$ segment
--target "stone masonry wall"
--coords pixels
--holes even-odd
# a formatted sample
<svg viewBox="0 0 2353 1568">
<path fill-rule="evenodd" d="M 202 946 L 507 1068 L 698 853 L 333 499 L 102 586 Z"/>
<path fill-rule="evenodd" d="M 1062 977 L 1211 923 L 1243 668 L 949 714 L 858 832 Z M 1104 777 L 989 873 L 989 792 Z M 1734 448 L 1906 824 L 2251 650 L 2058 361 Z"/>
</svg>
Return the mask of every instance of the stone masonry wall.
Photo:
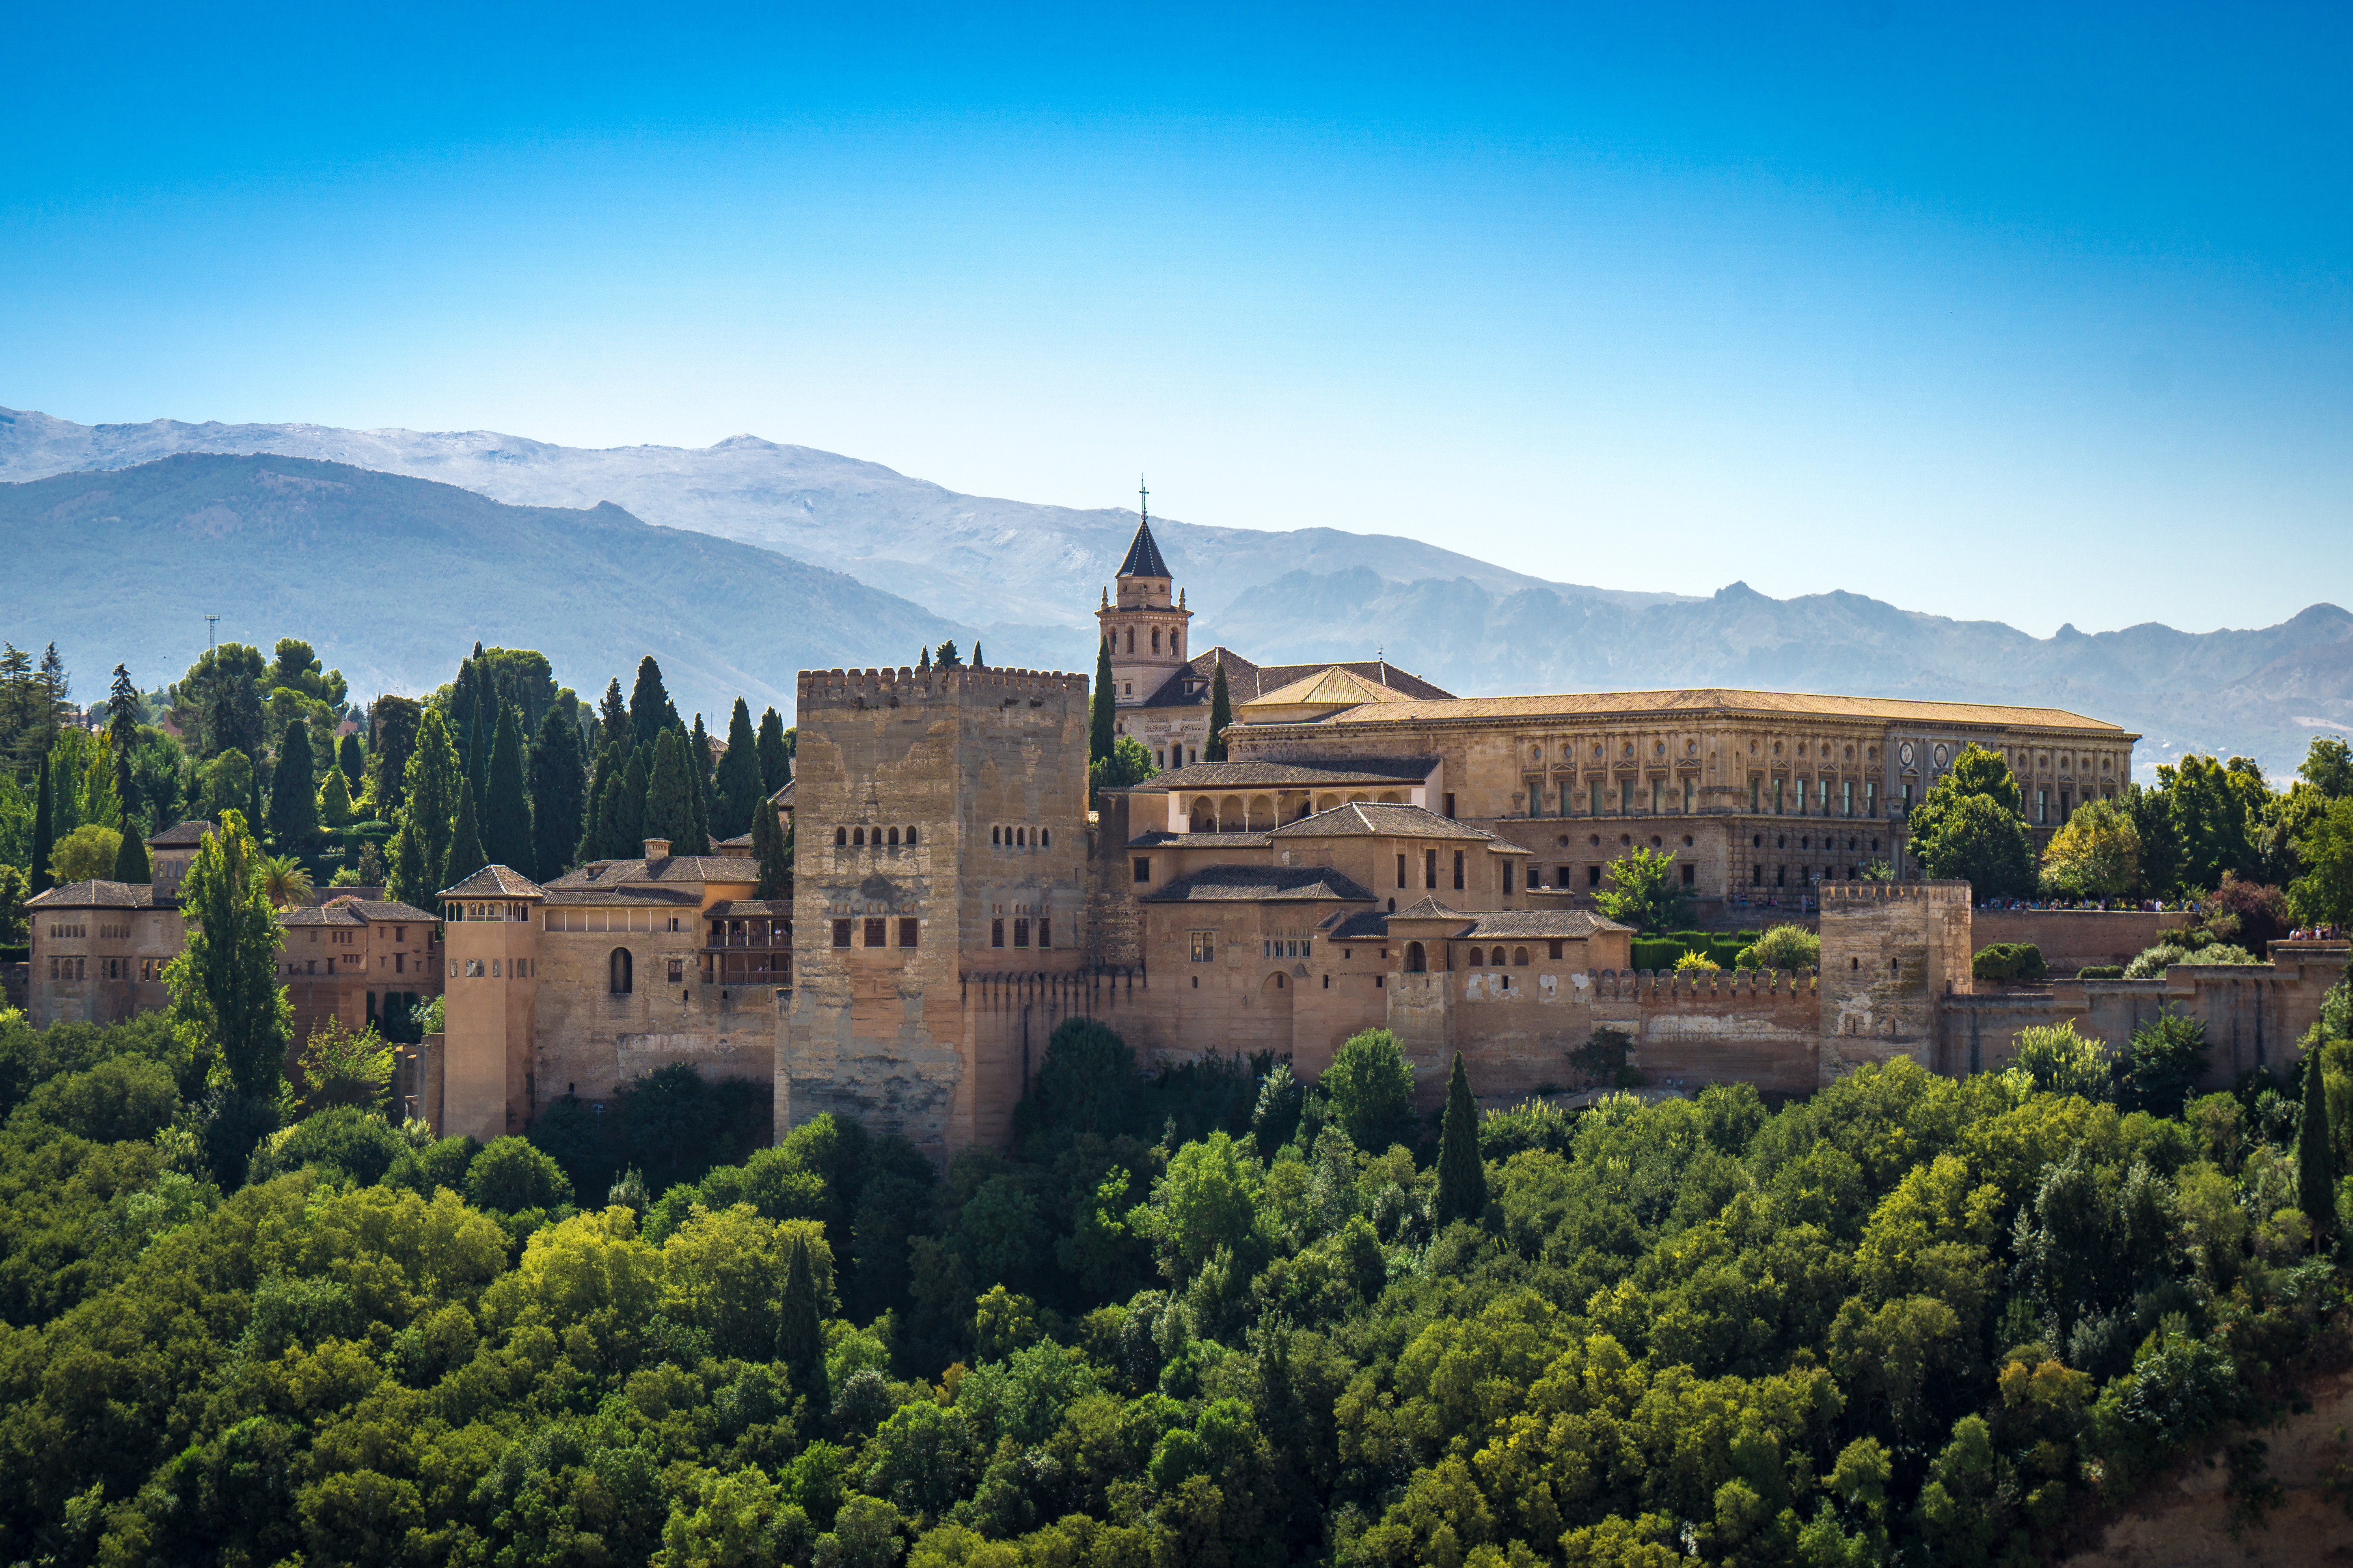
<svg viewBox="0 0 2353 1568">
<path fill-rule="evenodd" d="M 2125 963 L 2159 941 L 2165 932 L 2182 929 L 2189 919 L 2184 911 L 1978 910 L 1973 913 L 1973 939 L 1979 949 L 1997 943 L 2030 942 L 2038 948 L 2053 973 L 2072 973 L 2085 966 Z"/>
</svg>

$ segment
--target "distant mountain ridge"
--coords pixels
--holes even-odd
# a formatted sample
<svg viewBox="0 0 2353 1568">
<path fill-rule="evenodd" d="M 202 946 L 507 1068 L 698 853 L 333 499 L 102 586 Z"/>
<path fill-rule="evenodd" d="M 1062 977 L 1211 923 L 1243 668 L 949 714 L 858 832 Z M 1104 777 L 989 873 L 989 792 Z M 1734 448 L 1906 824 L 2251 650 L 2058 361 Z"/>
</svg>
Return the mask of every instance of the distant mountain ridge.
<svg viewBox="0 0 2353 1568">
<path fill-rule="evenodd" d="M 2274 627 L 2191 634 L 2152 624 L 2088 637 L 2070 627 L 2041 639 L 2004 625 L 1926 616 L 1841 591 L 1776 601 L 1736 583 L 1705 598 L 1556 584 L 1414 541 L 1320 528 L 1286 532 L 1219 529 L 1155 517 L 1154 529 L 1196 613 L 1194 646 L 1221 641 L 1268 662 L 1386 657 L 1463 694 L 1712 684 L 2059 705 L 2143 732 L 2142 770 L 2189 750 L 2254 754 L 2276 778 L 2299 761 L 2313 732 L 2353 732 L 2353 616 L 2322 603 Z M 37 413 L 0 410 L 0 480 L 116 470 L 180 451 L 273 452 L 433 479 L 527 508 L 592 508 L 603 501 L 654 525 L 712 535 L 845 574 L 893 608 L 867 639 L 809 637 L 779 616 L 773 656 L 822 663 L 904 661 L 916 643 L 880 629 L 913 616 L 964 641 L 980 636 L 993 662 L 1091 669 L 1094 586 L 1108 582 L 1136 523 L 1133 510 L 1085 510 L 962 495 L 872 463 L 741 435 L 701 450 L 648 446 L 589 451 L 488 432 L 352 431 L 308 425 L 79 425 Z M 566 630 L 544 609 L 537 646 L 551 653 Z M 812 625 L 839 626 L 823 605 Z"/>
<path fill-rule="evenodd" d="M 773 702 L 791 723 L 797 669 L 904 659 L 950 636 L 970 646 L 971 629 L 840 575 L 750 545 L 647 524 L 609 502 L 585 510 L 511 507 L 455 487 L 335 464 L 285 458 L 182 454 L 129 469 L 70 474 L 0 487 L 0 536 L 10 542 L 10 570 L 0 576 L 0 614 L 19 643 L 58 642 L 83 700 L 103 695 L 106 669 L 122 660 L 145 689 L 179 679 L 206 644 L 205 615 L 220 613 L 219 637 L 269 647 L 282 635 L 306 638 L 364 701 L 381 692 L 422 693 L 448 681 L 475 642 L 542 650 L 560 680 L 593 701 L 614 677 L 628 689 L 641 655 L 655 653 L 678 706 L 722 730 L 737 694 L 757 710 Z"/>
</svg>

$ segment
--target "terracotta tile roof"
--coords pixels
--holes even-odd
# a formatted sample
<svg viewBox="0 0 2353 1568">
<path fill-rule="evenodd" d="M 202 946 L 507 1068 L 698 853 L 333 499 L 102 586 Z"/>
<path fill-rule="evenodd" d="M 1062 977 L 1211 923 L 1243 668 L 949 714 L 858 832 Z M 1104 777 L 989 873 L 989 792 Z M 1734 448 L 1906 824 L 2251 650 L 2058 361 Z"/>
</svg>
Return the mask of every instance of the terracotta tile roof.
<svg viewBox="0 0 2353 1568">
<path fill-rule="evenodd" d="M 486 898 L 533 898 L 543 896 L 544 889 L 503 864 L 493 864 L 483 868 L 458 883 L 440 890 L 437 897 L 447 899 Z"/>
<path fill-rule="evenodd" d="M 1491 833 L 1443 816 L 1419 806 L 1392 804 L 1348 803 L 1271 829 L 1269 838 L 1315 838 L 1339 837 L 1375 837 L 1488 842 L 1499 849 L 1516 849 Z"/>
<path fill-rule="evenodd" d="M 2002 726 L 2065 729 L 2093 731 L 2108 738 L 2128 738 L 2119 726 L 2057 709 L 1707 688 L 1665 690 L 1600 692 L 1388 702 L 1349 710 L 1320 721 L 1326 725 L 1656 716 L 1677 719 L 1714 716 L 1859 719 L 1924 726 Z"/>
<path fill-rule="evenodd" d="M 363 899 L 356 901 L 355 906 L 369 921 L 432 922 L 438 918 L 433 914 L 401 901 Z"/>
<path fill-rule="evenodd" d="M 280 910 L 278 917 L 280 926 L 291 928 L 328 926 L 366 926 L 367 921 L 353 904 L 332 904 L 322 907 L 308 907 Z"/>
<path fill-rule="evenodd" d="M 1344 911 L 1330 918 L 1321 924 L 1326 941 L 1364 942 L 1386 939 L 1388 915 L 1379 910 Z"/>
<path fill-rule="evenodd" d="M 132 909 L 159 907 L 152 885 L 123 883 L 108 879 L 89 879 L 55 887 L 26 900 L 25 909 L 73 909 L 94 908 Z M 162 907 L 176 907 L 168 900 Z"/>
<path fill-rule="evenodd" d="M 714 847 L 721 850 L 743 849 L 747 853 L 742 858 L 753 858 L 748 853 L 751 847 L 751 835 L 747 833 L 714 842 Z"/>
<path fill-rule="evenodd" d="M 1433 895 L 1427 895 L 1410 906 L 1389 915 L 1390 921 L 1454 918 L 1463 918 L 1462 912 L 1442 903 Z"/>
<path fill-rule="evenodd" d="M 1527 938 L 1548 939 L 1584 938 L 1601 932 L 1632 932 L 1634 928 L 1609 921 L 1589 910 L 1507 910 L 1473 914 L 1470 927 L 1453 934 L 1460 939 L 1495 939 Z"/>
<path fill-rule="evenodd" d="M 193 847 L 200 844 L 204 836 L 213 830 L 214 824 L 207 820 L 197 819 L 184 822 L 150 837 L 145 842 L 151 847 Z"/>
<path fill-rule="evenodd" d="M 1288 706 L 1353 706 L 1369 702 L 1388 702 L 1409 700 L 1409 695 L 1338 666 L 1331 666 L 1267 692 L 1244 704 L 1237 704 L 1238 711 L 1278 709 Z"/>
<path fill-rule="evenodd" d="M 1250 832 L 1176 834 L 1166 830 L 1155 830 L 1134 836 L 1129 841 L 1129 847 L 1216 848 L 1265 847 L 1269 842 L 1266 831 Z"/>
<path fill-rule="evenodd" d="M 1139 901 L 1160 902 L 1256 901 L 1373 901 L 1374 895 L 1340 872 L 1322 867 L 1221 866 L 1202 868 L 1143 897 Z"/>
<path fill-rule="evenodd" d="M 692 908 L 701 905 L 701 893 L 687 887 L 639 881 L 570 886 L 560 883 L 550 885 L 544 896 L 546 905 L 572 907 L 593 906 L 648 905 Z"/>
<path fill-rule="evenodd" d="M 1309 763 L 1266 761 L 1236 761 L 1198 763 L 1156 774 L 1136 785 L 1131 793 L 1168 793 L 1173 791 L 1237 789 L 1258 787 L 1338 787 L 1424 783 L 1440 763 L 1436 757 L 1335 759 Z"/>
<path fill-rule="evenodd" d="M 736 918 L 748 917 L 789 918 L 793 915 L 793 901 L 789 900 L 733 900 L 715 903 L 704 913 L 711 918 Z"/>
<path fill-rule="evenodd" d="M 1171 574 L 1149 529 L 1148 519 L 1140 517 L 1139 527 L 1117 572 L 1118 577 L 1169 578 Z"/>
<path fill-rule="evenodd" d="M 653 882 L 679 883 L 758 882 L 760 873 L 756 860 L 743 857 L 695 856 L 672 855 L 650 862 L 638 858 L 594 861 L 566 873 L 546 885 L 549 891 L 586 888 L 608 889 L 617 884 Z"/>
<path fill-rule="evenodd" d="M 1221 660 L 1225 664 L 1229 700 L 1235 708 L 1308 677 L 1335 668 L 1416 699 L 1447 699 L 1454 694 L 1382 660 L 1260 666 L 1221 645 L 1191 659 L 1142 703 L 1144 708 L 1208 707 L 1213 700 L 1214 668 Z"/>
</svg>

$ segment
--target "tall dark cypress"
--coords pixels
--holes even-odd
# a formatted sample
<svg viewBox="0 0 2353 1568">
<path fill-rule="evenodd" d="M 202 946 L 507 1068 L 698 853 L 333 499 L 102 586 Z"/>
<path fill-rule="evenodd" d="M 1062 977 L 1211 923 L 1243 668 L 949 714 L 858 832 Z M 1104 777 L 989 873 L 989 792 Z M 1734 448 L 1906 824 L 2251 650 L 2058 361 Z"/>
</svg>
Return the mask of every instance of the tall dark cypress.
<svg viewBox="0 0 2353 1568">
<path fill-rule="evenodd" d="M 706 835 L 713 819 L 714 771 L 710 739 L 701 713 L 697 711 L 691 732 L 688 757 L 695 784 L 696 816 L 698 826 Z M 699 854 L 706 852 L 707 843 L 699 843 L 693 852 Z"/>
<path fill-rule="evenodd" d="M 288 853 L 306 847 L 316 837 L 319 825 L 313 768 L 313 752 L 306 725 L 298 719 L 289 724 L 281 738 L 272 783 L 269 825 L 278 850 Z"/>
<path fill-rule="evenodd" d="M 823 1333 L 815 1279 L 805 1240 L 796 1235 L 790 1242 L 786 1278 L 782 1290 L 776 1340 L 776 1355 L 788 1368 L 796 1392 L 807 1399 L 811 1412 L 828 1410 L 831 1405 L 824 1360 Z"/>
<path fill-rule="evenodd" d="M 693 846 L 693 786 L 683 737 L 675 730 L 662 732 L 655 743 L 647 792 L 642 837 L 670 840 L 674 854 L 700 854 L 702 850 Z"/>
<path fill-rule="evenodd" d="M 132 764 L 138 742 L 137 721 L 140 701 L 138 690 L 122 663 L 115 667 L 108 704 L 110 742 L 112 756 L 120 816 L 119 823 L 126 840 L 140 836 L 135 821 L 140 808 Z"/>
<path fill-rule="evenodd" d="M 533 847 L 531 875 L 543 881 L 556 878 L 571 868 L 583 832 L 587 781 L 578 729 L 564 710 L 565 705 L 552 705 L 543 720 L 530 763 Z"/>
<path fill-rule="evenodd" d="M 339 743 L 337 765 L 345 776 L 347 792 L 355 798 L 363 788 L 365 763 L 363 748 L 356 733 L 343 735 Z"/>
<path fill-rule="evenodd" d="M 726 749 L 717 766 L 714 783 L 714 808 L 712 826 L 716 837 L 731 838 L 750 829 L 761 794 L 759 762 L 753 726 L 746 702 L 739 696 L 731 715 Z"/>
<path fill-rule="evenodd" d="M 464 744 L 470 737 L 477 707 L 478 692 L 477 670 L 471 658 L 462 659 L 457 675 L 451 685 L 447 714 L 452 732 Z"/>
<path fill-rule="evenodd" d="M 1115 733 L 1115 696 L 1109 639 L 1104 639 L 1100 645 L 1091 706 L 1090 763 L 1103 762 L 1113 754 Z"/>
<path fill-rule="evenodd" d="M 607 822 L 613 858 L 633 858 L 642 854 L 642 840 L 649 836 L 646 805 L 654 750 L 653 745 L 638 745 L 631 750 L 612 805 Z"/>
<path fill-rule="evenodd" d="M 628 735 L 630 728 L 628 711 L 617 678 L 608 680 L 608 686 L 598 706 L 597 714 L 601 744 L 623 740 Z"/>
<path fill-rule="evenodd" d="M 453 886 L 489 864 L 482 844 L 471 790 L 459 789 L 456 825 L 446 868 L 442 874 L 445 886 Z"/>
<path fill-rule="evenodd" d="M 534 853 L 530 802 L 527 795 L 519 713 L 512 707 L 503 707 L 497 719 L 488 772 L 483 825 L 483 847 L 491 863 L 502 864 L 528 877 L 533 871 Z"/>
<path fill-rule="evenodd" d="M 631 696 L 629 709 L 630 730 L 637 743 L 650 748 L 663 731 L 681 727 L 677 710 L 666 689 L 659 667 L 651 655 L 642 658 Z"/>
<path fill-rule="evenodd" d="M 49 752 L 44 749 L 40 760 L 37 788 L 37 802 L 31 849 L 32 865 L 29 868 L 29 887 L 37 894 L 56 886 L 49 866 L 55 847 L 54 809 L 52 796 L 51 765 Z"/>
<path fill-rule="evenodd" d="M 611 812 L 619 789 L 619 775 L 626 768 L 626 752 L 617 739 L 604 745 L 590 778 L 580 838 L 575 849 L 575 863 L 613 858 L 609 848 L 611 841 Z"/>
<path fill-rule="evenodd" d="M 1441 1130 L 1438 1164 L 1437 1222 L 1441 1226 L 1458 1219 L 1476 1221 L 1484 1214 L 1487 1194 L 1484 1169 L 1478 1144 L 1476 1110 L 1461 1051 L 1454 1055 Z"/>
<path fill-rule="evenodd" d="M 1226 675 L 1220 659 L 1214 665 L 1208 738 L 1202 753 L 1202 761 L 1221 763 L 1228 760 L 1224 731 L 1232 721 L 1232 709 Z"/>
<path fill-rule="evenodd" d="M 136 826 L 126 821 L 111 877 L 113 881 L 133 885 L 152 883 L 152 869 L 144 842 Z"/>
<path fill-rule="evenodd" d="M 791 779 L 790 752 L 781 718 L 776 710 L 772 705 L 765 710 L 760 723 L 758 739 L 761 787 L 764 795 L 772 795 Z"/>
<path fill-rule="evenodd" d="M 2336 1182 L 2322 1054 L 2317 1039 L 2304 1059 L 2306 1088 L 2297 1139 L 2299 1205 L 2311 1224 L 2316 1248 L 2326 1248 L 2326 1238 L 2336 1229 Z"/>
<path fill-rule="evenodd" d="M 466 736 L 465 773 L 469 790 L 474 798 L 479 822 L 486 814 L 490 734 L 484 724 L 486 702 L 478 700 L 474 706 L 470 730 L 459 731 Z"/>
</svg>

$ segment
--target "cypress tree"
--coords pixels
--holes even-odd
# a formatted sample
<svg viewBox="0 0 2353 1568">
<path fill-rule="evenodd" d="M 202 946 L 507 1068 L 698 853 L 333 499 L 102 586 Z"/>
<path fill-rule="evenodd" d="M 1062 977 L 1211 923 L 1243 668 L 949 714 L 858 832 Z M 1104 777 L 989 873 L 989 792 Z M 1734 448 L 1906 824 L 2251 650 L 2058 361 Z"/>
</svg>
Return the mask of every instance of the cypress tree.
<svg viewBox="0 0 2353 1568">
<path fill-rule="evenodd" d="M 714 771 L 709 735 L 699 711 L 694 718 L 688 748 L 688 757 L 695 785 L 696 818 L 698 827 L 706 835 L 713 819 L 712 798 Z M 698 844 L 693 852 L 700 855 L 707 850 L 707 839 Z"/>
<path fill-rule="evenodd" d="M 423 837 L 413 820 L 404 819 L 393 840 L 387 894 L 392 900 L 432 911 L 438 889 L 427 858 Z"/>
<path fill-rule="evenodd" d="M 353 818 L 352 804 L 344 783 L 345 775 L 338 765 L 328 770 L 325 783 L 321 786 L 317 800 L 317 814 L 320 824 L 326 829 L 342 829 L 349 826 Z"/>
<path fill-rule="evenodd" d="M 458 812 L 448 857 L 441 875 L 444 887 L 454 885 L 489 864 L 482 844 L 471 791 L 462 788 L 458 791 Z"/>
<path fill-rule="evenodd" d="M 919 673 L 928 673 L 931 668 L 930 647 L 926 646 L 920 651 L 918 663 L 915 668 Z"/>
<path fill-rule="evenodd" d="M 127 824 L 122 835 L 111 878 L 113 881 L 135 885 L 152 883 L 152 869 L 142 837 L 134 826 Z"/>
<path fill-rule="evenodd" d="M 1105 639 L 1099 646 L 1092 699 L 1091 704 L 1090 763 L 1102 763 L 1112 756 L 1115 736 L 1115 697 L 1109 640 Z"/>
<path fill-rule="evenodd" d="M 282 1066 L 291 1034 L 291 1005 L 277 975 L 283 934 L 261 879 L 262 855 L 240 814 L 231 810 L 204 840 L 181 886 L 181 911 L 188 930 L 183 957 L 165 971 L 178 1020 L 208 1037 L 235 1091 L 251 1100 L 275 1101 L 281 1085 Z"/>
<path fill-rule="evenodd" d="M 370 792 L 378 817 L 389 821 L 406 805 L 407 768 L 414 753 L 424 711 L 420 704 L 404 696 L 380 696 L 370 710 L 371 737 L 368 762 L 371 772 Z"/>
<path fill-rule="evenodd" d="M 127 840 L 138 832 L 132 820 L 137 809 L 137 795 L 131 764 L 138 744 L 137 718 L 141 698 L 123 664 L 115 666 L 109 700 L 109 732 L 121 826 Z"/>
<path fill-rule="evenodd" d="M 830 1401 L 823 1354 L 823 1335 L 816 1286 L 806 1242 L 797 1235 L 791 1240 L 776 1336 L 776 1355 L 789 1368 L 794 1388 L 808 1401 L 811 1411 L 829 1410 Z"/>
<path fill-rule="evenodd" d="M 780 715 L 771 705 L 764 712 L 760 724 L 758 740 L 761 789 L 764 795 L 772 795 L 791 779 L 790 753 Z"/>
<path fill-rule="evenodd" d="M 675 730 L 663 731 L 655 743 L 645 802 L 642 837 L 669 839 L 675 853 L 692 854 L 693 815 L 692 784 L 682 737 Z"/>
<path fill-rule="evenodd" d="M 464 658 L 450 689 L 450 696 L 447 707 L 447 714 L 454 733 L 470 741 L 477 703 L 477 684 L 475 666 L 470 658 Z"/>
<path fill-rule="evenodd" d="M 608 686 L 598 706 L 597 714 L 601 742 L 607 743 L 623 740 L 629 732 L 628 712 L 617 679 L 608 679 Z"/>
<path fill-rule="evenodd" d="M 755 811 L 751 829 L 754 855 L 759 868 L 759 882 L 754 897 L 764 900 L 789 899 L 793 892 L 793 847 L 790 833 L 783 825 L 777 809 L 764 800 Z"/>
<path fill-rule="evenodd" d="M 575 854 L 575 863 L 611 858 L 608 848 L 611 806 L 617 789 L 617 774 L 625 766 L 624 754 L 617 741 L 604 745 L 588 783 L 581 834 Z"/>
<path fill-rule="evenodd" d="M 455 879 L 445 877 L 460 795 L 466 793 L 461 766 L 444 716 L 437 710 L 426 710 L 418 727 L 403 785 L 407 804 L 403 820 L 416 830 L 416 847 L 420 857 L 418 889 L 427 908 L 434 893 Z"/>
<path fill-rule="evenodd" d="M 630 731 L 637 743 L 650 747 L 663 731 L 681 727 L 678 713 L 666 689 L 659 665 L 651 655 L 646 655 L 640 662 L 629 704 Z"/>
<path fill-rule="evenodd" d="M 2297 1141 L 2299 1204 L 2311 1224 L 2316 1251 L 2322 1248 L 2336 1222 L 2335 1172 L 2321 1049 L 2316 1042 L 2304 1060 L 2306 1086 Z"/>
<path fill-rule="evenodd" d="M 587 784 L 579 731 L 562 704 L 552 705 L 542 721 L 537 743 L 533 749 L 530 767 L 533 846 L 532 875 L 543 881 L 559 877 L 574 864 L 574 851 L 582 837 Z"/>
<path fill-rule="evenodd" d="M 527 795 L 519 713 L 513 707 L 501 707 L 496 722 L 487 777 L 482 829 L 487 859 L 529 876 L 533 868 L 533 847 L 530 801 Z"/>
<path fill-rule="evenodd" d="M 280 850 L 291 851 L 308 845 L 318 834 L 317 787 L 313 778 L 313 753 L 306 725 L 299 719 L 290 723 L 281 738 L 272 783 L 269 822 L 272 836 Z"/>
<path fill-rule="evenodd" d="M 29 868 L 29 887 L 37 894 L 56 885 L 49 867 L 55 846 L 55 835 L 50 757 L 45 749 L 41 755 L 37 787 L 37 802 L 31 849 L 32 865 Z"/>
<path fill-rule="evenodd" d="M 608 817 L 612 858 L 628 858 L 642 855 L 642 839 L 649 836 L 646 809 L 654 748 L 651 744 L 633 746 L 619 780 Z"/>
<path fill-rule="evenodd" d="M 715 804 L 712 824 L 714 834 L 721 838 L 733 837 L 750 829 L 762 795 L 757 748 L 747 704 L 739 696 L 731 714 L 726 750 L 718 765 L 714 787 Z"/>
<path fill-rule="evenodd" d="M 981 644 L 976 639 L 971 660 L 971 667 L 976 669 L 985 668 L 985 659 Z"/>
<path fill-rule="evenodd" d="M 355 796 L 363 787 L 365 767 L 365 757 L 357 733 L 342 735 L 338 749 L 338 766 L 345 778 L 347 797 Z"/>
<path fill-rule="evenodd" d="M 1442 1124 L 1438 1166 L 1437 1222 L 1441 1226 L 1457 1219 L 1477 1220 L 1483 1215 L 1487 1197 L 1485 1176 L 1478 1144 L 1476 1113 L 1461 1051 L 1454 1055 Z"/>
<path fill-rule="evenodd" d="M 963 668 L 963 660 L 956 645 L 953 639 L 948 639 L 939 645 L 934 656 L 935 664 L 943 670 Z"/>
<path fill-rule="evenodd" d="M 465 774 L 469 790 L 474 800 L 478 822 L 483 820 L 487 801 L 489 737 L 483 723 L 485 702 L 477 701 L 469 724 L 459 731 L 466 737 Z"/>
<path fill-rule="evenodd" d="M 1203 761 L 1222 763 L 1228 759 L 1224 732 L 1232 721 L 1231 701 L 1221 658 L 1214 665 L 1208 737 L 1203 751 Z"/>
</svg>

